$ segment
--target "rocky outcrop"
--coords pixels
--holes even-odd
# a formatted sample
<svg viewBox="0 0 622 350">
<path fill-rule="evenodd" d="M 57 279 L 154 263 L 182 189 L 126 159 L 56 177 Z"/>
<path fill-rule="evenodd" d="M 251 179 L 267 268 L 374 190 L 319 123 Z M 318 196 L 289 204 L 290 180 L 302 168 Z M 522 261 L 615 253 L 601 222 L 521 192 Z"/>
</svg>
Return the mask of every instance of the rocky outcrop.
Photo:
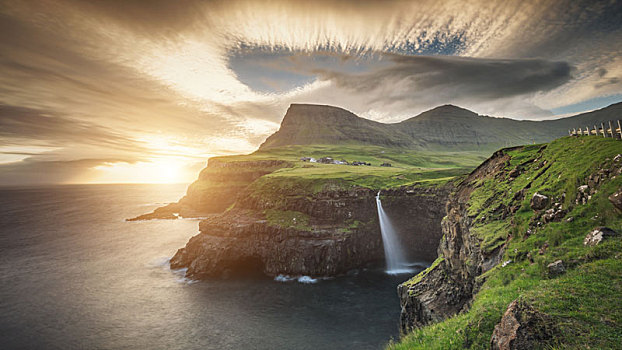
<svg viewBox="0 0 622 350">
<path fill-rule="evenodd" d="M 292 166 L 291 162 L 280 160 L 229 161 L 217 157 L 209 159 L 208 166 L 201 171 L 197 180 L 189 186 L 186 195 L 176 203 L 172 203 L 163 207 L 158 208 L 151 213 L 145 214 L 127 220 L 131 221 L 157 219 L 175 219 L 179 217 L 204 217 L 210 214 L 221 213 L 231 206 L 244 191 L 249 184 L 261 177 L 282 168 Z"/>
<path fill-rule="evenodd" d="M 401 305 L 400 328 L 403 333 L 430 323 L 440 321 L 455 314 L 469 305 L 475 291 L 481 282 L 477 280 L 478 276 L 498 264 L 503 252 L 502 247 L 488 253 L 482 251 L 480 241 L 469 232 L 473 218 L 469 216 L 467 212 L 470 195 L 476 187 L 479 180 L 490 177 L 505 176 L 502 171 L 510 157 L 502 150 L 497 152 L 477 168 L 461 183 L 450 197 L 447 203 L 447 215 L 442 222 L 442 230 L 443 236 L 438 249 L 438 256 L 443 259 L 430 270 L 419 281 L 402 283 L 398 288 Z"/>
<path fill-rule="evenodd" d="M 369 223 L 348 231 L 335 227 L 314 227 L 310 230 L 302 230 L 291 227 L 279 227 L 271 224 L 263 217 L 252 211 L 240 210 L 200 222 L 201 234 L 191 238 L 185 248 L 180 249 L 171 260 L 171 268 L 188 268 L 186 275 L 194 279 L 201 279 L 211 277 L 221 277 L 233 274 L 255 271 L 271 276 L 280 274 L 291 275 L 328 276 L 335 275 L 356 267 L 361 267 L 367 262 L 382 258 L 382 244 L 377 235 L 371 234 L 373 223 Z"/>
<path fill-rule="evenodd" d="M 508 307 L 501 320 L 495 327 L 491 340 L 490 347 L 494 350 L 529 350 L 538 347 L 545 347 L 549 341 L 553 338 L 555 332 L 550 319 L 547 315 L 540 313 L 528 304 L 519 300 L 514 300 Z"/>
<path fill-rule="evenodd" d="M 364 188 L 353 188 L 349 190 L 331 190 L 318 192 L 312 196 L 296 196 L 278 195 L 281 200 L 277 203 L 248 196 L 233 209 L 200 222 L 200 234 L 192 238 L 185 247 L 179 250 L 171 260 L 171 268 L 187 268 L 186 276 L 197 279 L 223 276 L 255 270 L 270 276 L 281 274 L 292 275 L 327 276 L 337 275 L 372 262 L 382 260 L 384 256 L 376 209 L 375 191 Z M 411 187 L 385 191 L 381 197 L 386 204 L 385 210 L 395 221 L 396 226 L 413 259 L 429 261 L 437 247 L 441 234 L 440 222 L 445 213 L 444 208 L 450 189 L 446 187 Z M 308 221 L 304 226 L 272 221 L 266 213 L 298 213 Z"/>
<path fill-rule="evenodd" d="M 520 164 L 513 165 L 508 152 L 514 150 L 517 155 L 526 154 L 520 147 L 498 151 L 464 179 L 449 198 L 447 205 L 447 216 L 442 223 L 443 237 L 439 245 L 437 263 L 420 275 L 402 284 L 398 288 L 401 305 L 400 327 L 403 333 L 431 323 L 438 322 L 468 309 L 474 296 L 485 281 L 485 273 L 500 263 L 507 242 L 521 233 L 511 231 L 515 224 L 513 214 L 522 208 L 534 181 L 542 177 L 553 176 L 548 172 L 553 162 L 549 159 L 543 159 L 547 145 L 532 149 L 530 156 Z M 572 208 L 561 203 L 583 205 L 590 201 L 593 195 L 603 190 L 602 185 L 614 177 L 622 175 L 622 156 L 617 160 L 607 161 L 597 166 L 585 180 L 585 184 L 577 188 L 576 199 L 566 197 L 566 192 L 553 195 L 545 195 L 536 191 L 529 198 L 529 207 L 533 210 L 528 229 L 523 234 L 523 239 L 535 233 L 545 224 L 558 221 L 572 222 L 575 218 L 565 216 Z M 585 245 L 593 245 L 615 234 L 603 227 L 598 227 L 585 238 Z M 547 265 L 548 276 L 553 278 L 564 273 L 567 267 L 559 260 Z M 513 193 L 505 193 L 507 181 L 522 181 L 521 188 Z M 539 255 L 545 255 L 550 244 L 544 242 L 539 251 Z M 486 227 L 488 222 L 502 224 L 498 226 Z M 546 193 L 549 189 L 544 185 L 539 191 Z M 530 172 L 526 178 L 517 179 L 526 172 Z M 471 195 L 481 187 L 472 201 Z M 533 261 L 531 254 L 525 254 L 527 258 Z"/>
<path fill-rule="evenodd" d="M 604 240 L 611 237 L 617 235 L 617 232 L 607 227 L 595 227 L 585 238 L 583 244 L 587 246 L 594 246 L 600 244 Z"/>
<path fill-rule="evenodd" d="M 622 189 L 620 189 L 608 197 L 609 201 L 614 205 L 614 207 L 620 211 L 622 211 Z"/>
<path fill-rule="evenodd" d="M 547 207 L 549 203 L 549 198 L 546 196 L 536 192 L 531 199 L 530 204 L 531 208 L 534 210 L 541 210 Z"/>
<path fill-rule="evenodd" d="M 566 269 L 564 264 L 562 260 L 557 260 L 547 265 L 548 275 L 548 276 L 552 278 L 556 277 L 565 273 Z"/>
</svg>

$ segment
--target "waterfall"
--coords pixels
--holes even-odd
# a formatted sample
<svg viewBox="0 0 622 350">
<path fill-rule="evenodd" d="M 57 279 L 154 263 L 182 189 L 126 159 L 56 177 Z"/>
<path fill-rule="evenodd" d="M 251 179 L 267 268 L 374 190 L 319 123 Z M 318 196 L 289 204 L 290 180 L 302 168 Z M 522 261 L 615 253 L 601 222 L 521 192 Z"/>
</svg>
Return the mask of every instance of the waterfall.
<svg viewBox="0 0 622 350">
<path fill-rule="evenodd" d="M 396 274 L 413 272 L 414 270 L 410 268 L 409 264 L 406 259 L 397 234 L 390 221 L 383 209 L 380 198 L 380 190 L 376 197 L 377 207 L 382 237 L 387 268 L 386 273 L 391 274 Z"/>
</svg>

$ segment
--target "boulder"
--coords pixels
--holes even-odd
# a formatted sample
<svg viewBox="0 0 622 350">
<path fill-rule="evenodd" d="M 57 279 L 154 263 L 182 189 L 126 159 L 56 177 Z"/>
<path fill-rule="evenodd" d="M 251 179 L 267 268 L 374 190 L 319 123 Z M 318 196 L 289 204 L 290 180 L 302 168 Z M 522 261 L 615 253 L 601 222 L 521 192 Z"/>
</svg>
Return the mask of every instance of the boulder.
<svg viewBox="0 0 622 350">
<path fill-rule="evenodd" d="M 536 310 L 528 304 L 517 299 L 510 303 L 500 322 L 495 327 L 491 339 L 491 349 L 498 350 L 515 350 L 532 349 L 536 347 L 542 347 L 554 337 L 555 331 L 550 318 L 546 315 Z"/>
<path fill-rule="evenodd" d="M 547 265 L 549 277 L 553 277 L 558 276 L 564 273 L 565 271 L 565 267 L 562 260 L 558 260 L 554 262 Z"/>
<path fill-rule="evenodd" d="M 605 227 L 595 227 L 591 232 L 587 234 L 583 242 L 585 246 L 594 246 L 599 244 L 605 239 L 617 235 L 617 232 L 609 228 Z"/>
<path fill-rule="evenodd" d="M 547 206 L 549 202 L 549 197 L 546 196 L 538 193 L 537 191 L 533 196 L 530 202 L 530 205 L 532 209 L 537 210 L 541 210 L 547 207 Z"/>
<path fill-rule="evenodd" d="M 589 193 L 590 193 L 590 189 L 588 185 L 582 185 L 577 188 L 578 194 L 577 192 L 577 197 L 575 201 L 576 204 L 586 204 L 590 196 Z"/>
<path fill-rule="evenodd" d="M 620 189 L 608 197 L 609 200 L 617 209 L 622 211 L 622 189 Z"/>
<path fill-rule="evenodd" d="M 539 255 L 544 255 L 547 250 L 549 246 L 548 242 L 545 242 L 541 247 L 538 252 Z"/>
</svg>

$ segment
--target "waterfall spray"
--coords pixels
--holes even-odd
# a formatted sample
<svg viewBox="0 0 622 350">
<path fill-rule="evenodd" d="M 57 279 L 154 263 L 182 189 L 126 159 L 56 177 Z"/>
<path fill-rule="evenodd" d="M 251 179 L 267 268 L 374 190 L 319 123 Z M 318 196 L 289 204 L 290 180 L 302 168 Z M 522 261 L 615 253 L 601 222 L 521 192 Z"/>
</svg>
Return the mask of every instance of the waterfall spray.
<svg viewBox="0 0 622 350">
<path fill-rule="evenodd" d="M 380 190 L 377 194 L 376 198 L 378 214 L 383 242 L 385 256 L 387 267 L 386 273 L 391 274 L 409 273 L 415 271 L 409 267 L 409 266 L 395 230 L 392 225 L 382 206 L 380 198 Z"/>
</svg>

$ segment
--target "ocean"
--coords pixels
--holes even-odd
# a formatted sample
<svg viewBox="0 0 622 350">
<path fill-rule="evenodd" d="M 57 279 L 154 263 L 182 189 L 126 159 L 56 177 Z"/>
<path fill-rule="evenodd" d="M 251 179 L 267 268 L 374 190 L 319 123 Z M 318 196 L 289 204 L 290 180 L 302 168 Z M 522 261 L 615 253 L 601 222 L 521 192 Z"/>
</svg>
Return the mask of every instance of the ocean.
<svg viewBox="0 0 622 350">
<path fill-rule="evenodd" d="M 223 280 L 191 281 L 184 278 L 183 273 L 169 270 L 168 259 L 198 231 L 198 220 L 160 220 L 129 222 L 124 220 L 181 198 L 187 185 L 63 185 L 42 187 L 0 188 L 0 349 L 370 349 L 381 349 L 389 340 L 398 338 L 399 303 L 395 287 L 408 276 L 390 276 L 377 269 L 312 283 L 257 277 Z"/>
</svg>

